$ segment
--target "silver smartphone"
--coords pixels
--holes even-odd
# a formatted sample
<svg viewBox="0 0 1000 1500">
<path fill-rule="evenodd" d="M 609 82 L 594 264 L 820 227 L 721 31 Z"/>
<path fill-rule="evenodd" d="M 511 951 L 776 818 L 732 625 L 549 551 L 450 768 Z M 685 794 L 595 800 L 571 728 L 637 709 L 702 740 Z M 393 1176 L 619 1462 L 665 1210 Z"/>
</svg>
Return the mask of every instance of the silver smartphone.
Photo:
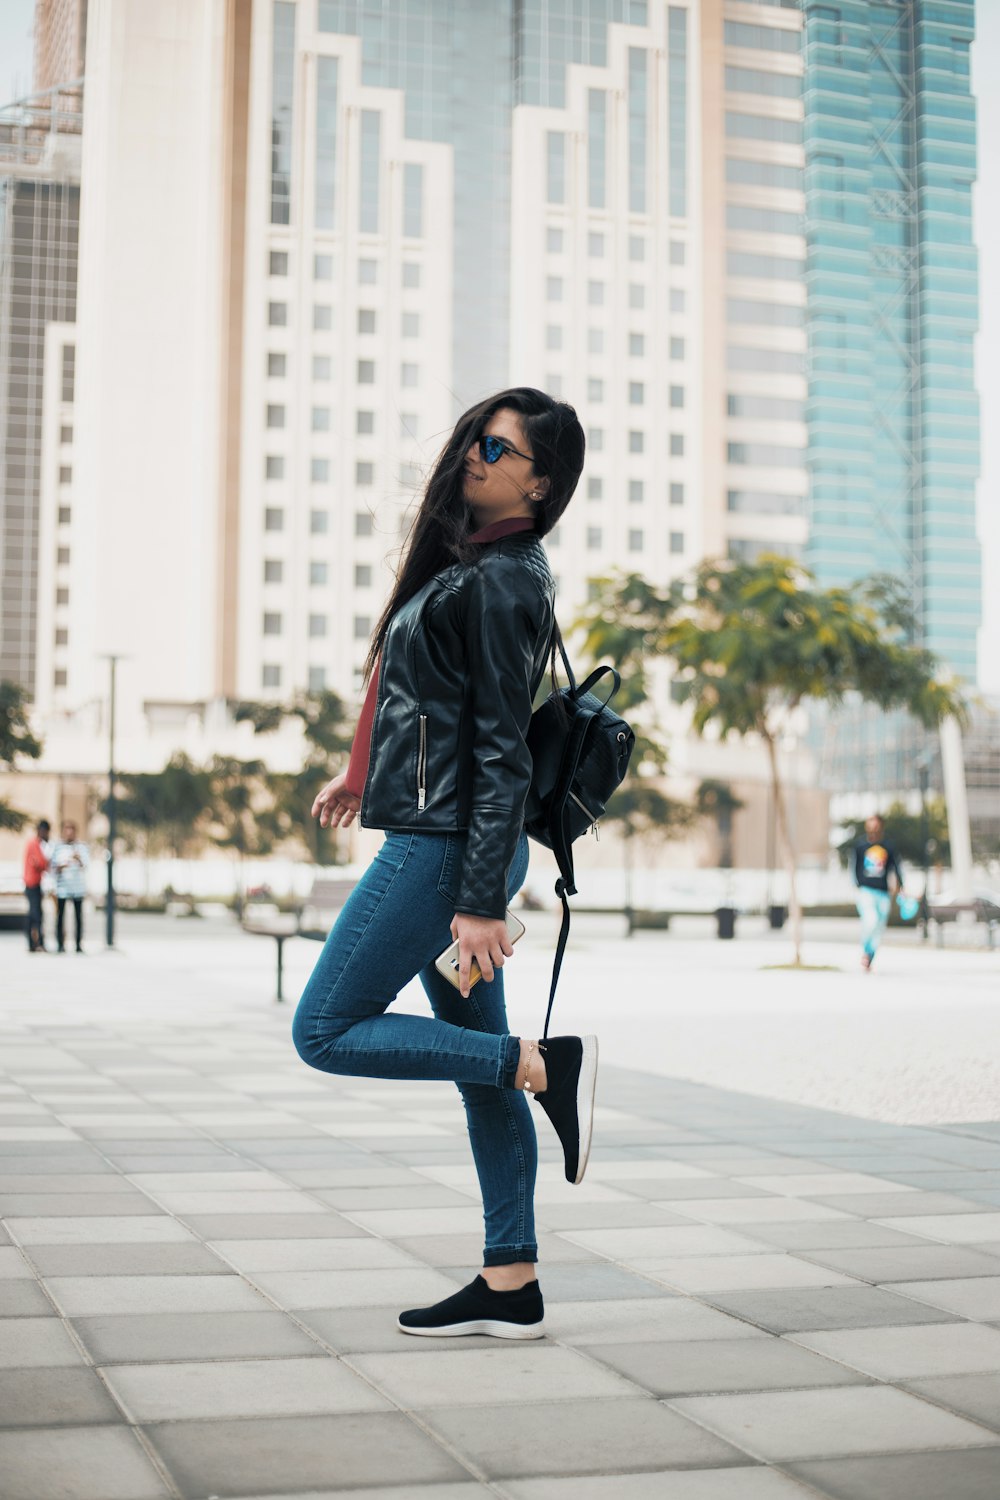
<svg viewBox="0 0 1000 1500">
<path fill-rule="evenodd" d="M 435 966 L 438 972 L 458 989 L 460 986 L 459 966 L 460 962 L 460 952 L 459 943 L 457 939 L 435 960 Z M 507 932 L 512 945 L 524 934 L 525 926 L 509 908 L 505 915 Z M 482 978 L 482 973 L 474 957 L 470 969 L 470 988 Z"/>
</svg>

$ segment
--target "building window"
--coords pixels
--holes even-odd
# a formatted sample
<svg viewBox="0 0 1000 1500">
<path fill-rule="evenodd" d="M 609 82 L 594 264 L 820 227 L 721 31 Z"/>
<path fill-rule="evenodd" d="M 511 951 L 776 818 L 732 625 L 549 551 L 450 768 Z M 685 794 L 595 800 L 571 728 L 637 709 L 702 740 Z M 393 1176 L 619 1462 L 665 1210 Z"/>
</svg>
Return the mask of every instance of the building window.
<svg viewBox="0 0 1000 1500">
<path fill-rule="evenodd" d="M 603 258 L 605 254 L 606 236 L 600 232 L 588 232 L 588 255 L 592 258 Z"/>
<path fill-rule="evenodd" d="M 264 512 L 265 532 L 279 532 L 283 531 L 284 523 L 284 512 L 282 508 L 274 507 L 267 507 Z"/>
<path fill-rule="evenodd" d="M 285 426 L 285 406 L 281 404 L 268 404 L 266 408 L 266 424 L 269 429 L 283 429 Z"/>
<path fill-rule="evenodd" d="M 669 389 L 669 404 L 671 408 L 678 409 L 685 407 L 685 389 L 683 386 L 671 385 Z"/>
<path fill-rule="evenodd" d="M 372 628 L 372 620 L 370 616 L 360 615 L 355 615 L 353 623 L 354 640 L 367 640 L 371 634 Z"/>
<path fill-rule="evenodd" d="M 308 691 L 311 693 L 318 693 L 323 692 L 326 688 L 326 667 L 313 665 L 308 667 Z"/>
<path fill-rule="evenodd" d="M 311 430 L 316 433 L 330 432 L 331 422 L 331 411 L 329 407 L 323 406 L 314 406 L 311 411 Z"/>
<path fill-rule="evenodd" d="M 727 368 L 734 371 L 791 374 L 802 374 L 804 370 L 804 355 L 799 352 L 770 349 L 756 349 L 730 345 L 727 349 Z"/>
<path fill-rule="evenodd" d="M 597 328 L 590 328 L 588 331 L 588 353 L 593 354 L 603 354 L 605 347 L 605 339 L 604 330 Z"/>
<path fill-rule="evenodd" d="M 328 382 L 331 378 L 332 366 L 331 357 L 324 355 L 312 355 L 312 381 L 321 382 Z"/>
<path fill-rule="evenodd" d="M 411 289 L 419 288 L 421 284 L 421 267 L 418 262 L 403 262 L 402 271 L 402 284 L 404 288 Z"/>
<path fill-rule="evenodd" d="M 683 289 L 671 288 L 669 294 L 669 308 L 672 313 L 684 313 L 686 310 L 686 294 Z"/>
<path fill-rule="evenodd" d="M 329 481 L 330 469 L 329 459 L 314 457 L 310 461 L 310 482 L 315 483 L 325 483 Z"/>
<path fill-rule="evenodd" d="M 70 595 L 68 587 L 58 587 L 56 590 L 56 606 L 64 606 L 69 604 L 69 599 Z"/>
<path fill-rule="evenodd" d="M 644 498 L 644 484 L 642 480 L 636 479 L 630 479 L 628 487 L 628 497 L 631 504 L 643 503 Z"/>
<path fill-rule="evenodd" d="M 628 51 L 628 108 L 629 212 L 645 213 L 647 209 L 647 111 L 648 69 L 646 49 L 630 47 Z"/>
<path fill-rule="evenodd" d="M 733 112 L 727 112 L 725 116 L 725 134 L 731 138 L 775 141 L 784 144 L 799 145 L 802 141 L 803 126 L 801 122 Z"/>
<path fill-rule="evenodd" d="M 413 363 L 403 363 L 401 366 L 401 386 L 410 388 L 415 387 L 419 384 L 419 373 L 418 366 Z"/>
<path fill-rule="evenodd" d="M 679 266 L 686 264 L 686 246 L 684 242 L 671 240 L 669 243 L 669 264 Z"/>
<path fill-rule="evenodd" d="M 64 566 L 69 564 L 70 560 L 70 549 L 67 547 L 59 547 L 57 550 L 57 565 Z"/>
<path fill-rule="evenodd" d="M 310 511 L 310 533 L 314 535 L 325 534 L 329 531 L 329 511 L 314 509 Z"/>
<path fill-rule="evenodd" d="M 549 227 L 547 230 L 546 243 L 547 253 L 562 254 L 564 247 L 564 230 L 557 228 Z"/>
<path fill-rule="evenodd" d="M 630 261 L 635 262 L 641 262 L 645 261 L 646 255 L 646 242 L 644 236 L 634 235 L 630 235 L 628 241 L 628 256 Z"/>
<path fill-rule="evenodd" d="M 683 360 L 685 357 L 685 342 L 683 338 L 679 337 L 671 337 L 669 341 L 669 356 L 671 360 Z"/>
<path fill-rule="evenodd" d="M 374 310 L 370 309 L 359 309 L 357 315 L 357 330 L 359 334 L 374 334 L 376 331 L 376 314 Z"/>
<path fill-rule="evenodd" d="M 628 533 L 628 550 L 631 552 L 639 552 L 643 551 L 644 545 L 644 533 L 642 529 L 630 529 Z"/>
<path fill-rule="evenodd" d="M 73 427 L 70 425 L 62 425 L 60 428 L 60 443 L 67 444 L 71 443 L 73 439 Z"/>
<path fill-rule="evenodd" d="M 772 27 L 728 21 L 724 21 L 724 44 L 730 46 L 760 49 L 790 53 L 798 53 L 800 46 L 800 34 L 796 31 L 779 29 Z"/>
<path fill-rule="evenodd" d="M 787 280 L 800 280 L 805 274 L 805 263 L 803 259 L 727 251 L 727 274 L 734 276 Z"/>
<path fill-rule="evenodd" d="M 287 356 L 283 353 L 269 352 L 267 356 L 267 374 L 269 378 L 281 378 L 285 376 L 287 371 Z"/>
<path fill-rule="evenodd" d="M 669 486 L 669 502 L 671 506 L 676 506 L 683 505 L 685 497 L 684 484 L 681 482 L 672 481 Z"/>
<path fill-rule="evenodd" d="M 726 207 L 726 226 L 730 229 L 785 235 L 800 235 L 804 233 L 804 217 L 803 213 L 779 211 L 771 208 L 729 203 Z"/>
<path fill-rule="evenodd" d="M 645 388 L 643 382 L 629 382 L 628 390 L 629 402 L 630 405 L 642 405 L 645 401 Z"/>
<path fill-rule="evenodd" d="M 281 667 L 277 664 L 262 664 L 262 687 L 266 689 L 273 689 L 280 688 L 281 684 Z"/>
<path fill-rule="evenodd" d="M 357 384 L 374 384 L 375 380 L 375 362 L 371 360 L 359 360 L 357 363 L 357 369 L 356 380 Z"/>
<path fill-rule="evenodd" d="M 629 451 L 633 453 L 642 453 L 644 450 L 644 433 L 640 430 L 629 430 Z"/>
<path fill-rule="evenodd" d="M 270 250 L 269 255 L 269 275 L 273 277 L 284 277 L 288 276 L 289 258 L 287 251 Z"/>
<path fill-rule="evenodd" d="M 58 525 L 64 525 L 69 524 L 71 520 L 71 508 L 68 506 L 60 506 L 58 509 Z"/>
<path fill-rule="evenodd" d="M 604 398 L 604 383 L 602 379 L 594 377 L 588 378 L 587 387 L 588 401 L 595 403 L 603 402 Z"/>
<path fill-rule="evenodd" d="M 551 302 L 561 302 L 563 299 L 563 281 L 562 277 L 550 276 L 546 278 L 546 299 Z"/>
<path fill-rule="evenodd" d="M 60 465 L 58 471 L 58 482 L 61 484 L 69 484 L 72 480 L 72 465 Z"/>
<path fill-rule="evenodd" d="M 372 583 L 372 568 L 370 564 L 356 564 L 354 570 L 354 583 L 356 588 L 361 588 L 370 587 Z"/>
<path fill-rule="evenodd" d="M 374 411 L 366 410 L 358 410 L 356 413 L 356 432 L 360 435 L 369 435 L 374 433 L 375 429 L 375 415 Z"/>
<path fill-rule="evenodd" d="M 588 527 L 586 534 L 586 543 L 588 550 L 598 550 L 602 545 L 602 529 L 599 527 Z"/>
<path fill-rule="evenodd" d="M 269 455 L 265 457 L 265 477 L 269 480 L 282 480 L 285 476 L 285 460 L 283 456 L 273 455 Z"/>
<path fill-rule="evenodd" d="M 563 132 L 547 131 L 546 136 L 546 201 L 551 204 L 564 204 L 566 200 L 566 137 Z"/>
<path fill-rule="evenodd" d="M 672 554 L 682 554 L 685 550 L 685 533 L 671 530 L 669 538 L 669 549 Z"/>
<path fill-rule="evenodd" d="M 55 646 L 64 646 L 68 645 L 68 629 L 63 627 L 55 630 Z"/>
<path fill-rule="evenodd" d="M 322 638 L 326 636 L 327 632 L 327 618 L 326 614 L 312 613 L 308 615 L 308 634 L 310 638 Z"/>
<path fill-rule="evenodd" d="M 280 612 L 264 612 L 263 617 L 263 634 L 267 636 L 276 636 L 282 634 L 282 616 Z"/>
<path fill-rule="evenodd" d="M 68 681 L 67 670 L 64 668 L 55 668 L 53 676 L 53 684 L 55 688 L 65 687 Z"/>
<path fill-rule="evenodd" d="M 381 116 L 378 111 L 361 109 L 360 136 L 359 228 L 362 233 L 379 233 L 380 160 Z"/>
<path fill-rule="evenodd" d="M 271 126 L 270 223 L 288 226 L 290 219 L 292 160 L 292 131 L 295 59 L 295 28 L 296 6 L 291 0 L 275 0 L 272 16 Z"/>
<path fill-rule="evenodd" d="M 593 427 L 588 429 L 587 434 L 587 446 L 594 451 L 602 451 L 604 446 L 604 430 L 601 428 Z"/>
<path fill-rule="evenodd" d="M 265 584 L 280 584 L 283 580 L 283 561 L 274 559 L 265 559 L 264 564 L 264 580 Z"/>
<path fill-rule="evenodd" d="M 605 284 L 600 281 L 592 280 L 588 282 L 588 302 L 590 306 L 603 306 L 605 299 Z"/>
<path fill-rule="evenodd" d="M 74 400 L 75 380 L 75 346 L 67 344 L 62 347 L 61 376 L 61 401 L 65 404 L 72 404 Z"/>
<path fill-rule="evenodd" d="M 373 519 L 371 513 L 367 512 L 355 512 L 355 537 L 370 537 L 373 533 Z"/>
<path fill-rule="evenodd" d="M 413 412 L 400 412 L 400 435 L 401 439 L 418 440 L 419 436 L 419 423 L 418 414 Z"/>
<path fill-rule="evenodd" d="M 414 338 L 419 336 L 420 332 L 420 316 L 417 312 L 403 311 L 401 320 L 402 336 L 405 338 Z"/>
<path fill-rule="evenodd" d="M 374 481 L 374 463 L 369 461 L 357 461 L 355 468 L 355 481 L 357 485 L 365 487 L 373 485 Z"/>
<path fill-rule="evenodd" d="M 377 284 L 378 276 L 378 264 L 376 260 L 369 258 L 363 257 L 358 260 L 358 280 L 361 285 L 372 285 Z"/>
<path fill-rule="evenodd" d="M 548 324 L 546 327 L 546 349 L 550 351 L 557 351 L 563 349 L 563 330 L 561 326 Z"/>
<path fill-rule="evenodd" d="M 332 307 L 328 304 L 313 304 L 313 331 L 330 331 L 332 327 Z"/>
<path fill-rule="evenodd" d="M 403 181 L 403 234 L 409 238 L 418 238 L 424 235 L 424 167 L 418 163 L 405 163 Z"/>
<path fill-rule="evenodd" d="M 593 209 L 603 209 L 606 205 L 607 112 L 605 91 L 597 89 L 588 89 L 587 100 L 588 166 L 588 206 Z"/>
<path fill-rule="evenodd" d="M 636 333 L 629 333 L 628 348 L 630 357 L 643 357 L 645 354 L 645 335 Z"/>
<path fill-rule="evenodd" d="M 799 76 L 746 68 L 727 66 L 725 70 L 725 87 L 728 92 L 743 93 L 757 93 L 771 97 L 800 98 L 802 81 Z"/>
<path fill-rule="evenodd" d="M 543 382 L 544 389 L 555 399 L 561 399 L 563 394 L 562 383 L 562 376 L 554 372 L 550 372 L 545 375 Z"/>
<path fill-rule="evenodd" d="M 685 441 L 684 434 L 676 433 L 670 434 L 669 452 L 671 456 L 683 456 L 685 451 Z"/>
<path fill-rule="evenodd" d="M 333 269 L 333 258 L 331 254 L 325 253 L 316 253 L 313 259 L 313 275 L 315 281 L 332 281 Z"/>
<path fill-rule="evenodd" d="M 645 288 L 642 284 L 636 283 L 629 283 L 629 309 L 640 310 L 645 307 Z"/>
<path fill-rule="evenodd" d="M 309 566 L 309 582 L 310 586 L 325 586 L 328 581 L 328 565 L 325 561 L 311 560 Z"/>
<path fill-rule="evenodd" d="M 596 476 L 589 476 L 587 482 L 587 498 L 593 500 L 600 500 L 603 496 L 603 478 Z"/>
<path fill-rule="evenodd" d="M 669 92 L 668 122 L 669 182 L 669 212 L 672 217 L 684 218 L 687 213 L 687 8 L 671 6 L 668 12 L 668 70 Z"/>
<path fill-rule="evenodd" d="M 799 192 L 803 186 L 803 172 L 801 167 L 745 160 L 741 158 L 726 158 L 726 182 L 732 184 L 758 186 Z M 832 161 L 838 166 L 844 165 L 842 159 L 834 157 Z"/>
<path fill-rule="evenodd" d="M 287 303 L 272 301 L 268 303 L 268 325 L 274 327 L 283 327 L 287 326 Z"/>
<path fill-rule="evenodd" d="M 805 454 L 802 448 L 760 443 L 731 442 L 727 443 L 727 461 L 733 464 L 769 467 L 804 467 Z"/>
</svg>

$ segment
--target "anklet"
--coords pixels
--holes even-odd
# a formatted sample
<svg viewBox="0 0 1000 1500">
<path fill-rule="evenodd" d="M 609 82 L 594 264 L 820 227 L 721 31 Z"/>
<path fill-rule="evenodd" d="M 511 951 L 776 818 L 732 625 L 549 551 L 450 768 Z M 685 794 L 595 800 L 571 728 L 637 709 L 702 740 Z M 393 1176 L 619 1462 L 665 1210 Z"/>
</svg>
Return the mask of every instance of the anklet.
<svg viewBox="0 0 1000 1500">
<path fill-rule="evenodd" d="M 522 1086 L 522 1091 L 526 1091 L 534 1095 L 536 1091 L 530 1082 L 528 1076 L 531 1059 L 531 1055 L 537 1045 L 538 1050 L 543 1052 L 547 1050 L 541 1043 L 529 1042 L 524 1064 L 524 1080 Z"/>
</svg>

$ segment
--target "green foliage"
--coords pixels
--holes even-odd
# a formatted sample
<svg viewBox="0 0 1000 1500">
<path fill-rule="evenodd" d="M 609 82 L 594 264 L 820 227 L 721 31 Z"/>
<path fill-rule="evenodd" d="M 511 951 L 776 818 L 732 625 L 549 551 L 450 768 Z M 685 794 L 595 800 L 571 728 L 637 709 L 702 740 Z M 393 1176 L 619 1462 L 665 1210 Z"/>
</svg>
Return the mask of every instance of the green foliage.
<svg viewBox="0 0 1000 1500">
<path fill-rule="evenodd" d="M 125 796 L 117 802 L 116 815 L 119 822 L 142 841 L 147 857 L 158 844 L 176 858 L 186 858 L 201 835 L 212 808 L 212 784 L 209 772 L 196 766 L 185 753 L 177 752 L 160 773 L 121 774 L 116 778 L 125 789 Z M 105 799 L 103 809 L 107 814 L 108 804 Z"/>
<path fill-rule="evenodd" d="M 923 823 L 920 813 L 910 814 L 903 804 L 896 801 L 885 811 L 886 839 L 896 850 L 902 863 L 921 868 L 923 860 Z M 949 864 L 951 856 L 946 804 L 943 797 L 931 797 L 927 803 L 927 835 L 929 843 L 928 856 L 930 864 L 940 863 Z M 852 862 L 855 844 L 866 838 L 864 819 L 858 819 L 844 825 L 850 831 L 843 841 L 836 846 L 842 866 L 849 868 Z"/>
<path fill-rule="evenodd" d="M 31 733 L 26 704 L 26 693 L 20 685 L 4 679 L 0 684 L 0 770 L 15 771 L 18 758 L 38 759 L 42 752 L 42 743 Z M 17 832 L 25 825 L 28 815 L 12 807 L 4 800 L 0 798 L 0 828 Z"/>
</svg>

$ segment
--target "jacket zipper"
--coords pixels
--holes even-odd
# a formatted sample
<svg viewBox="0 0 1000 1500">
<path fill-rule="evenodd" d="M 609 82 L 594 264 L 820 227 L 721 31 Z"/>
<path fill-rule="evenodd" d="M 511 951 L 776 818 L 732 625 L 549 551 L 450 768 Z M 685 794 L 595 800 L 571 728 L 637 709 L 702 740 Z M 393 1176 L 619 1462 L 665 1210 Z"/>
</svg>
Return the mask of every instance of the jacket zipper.
<svg viewBox="0 0 1000 1500">
<path fill-rule="evenodd" d="M 419 744 L 417 773 L 418 785 L 418 811 L 424 810 L 426 801 L 426 737 L 427 715 L 419 715 Z"/>
<path fill-rule="evenodd" d="M 569 796 L 587 816 L 591 822 L 591 831 L 599 841 L 599 825 L 598 821 L 577 795 L 570 791 Z"/>
</svg>

